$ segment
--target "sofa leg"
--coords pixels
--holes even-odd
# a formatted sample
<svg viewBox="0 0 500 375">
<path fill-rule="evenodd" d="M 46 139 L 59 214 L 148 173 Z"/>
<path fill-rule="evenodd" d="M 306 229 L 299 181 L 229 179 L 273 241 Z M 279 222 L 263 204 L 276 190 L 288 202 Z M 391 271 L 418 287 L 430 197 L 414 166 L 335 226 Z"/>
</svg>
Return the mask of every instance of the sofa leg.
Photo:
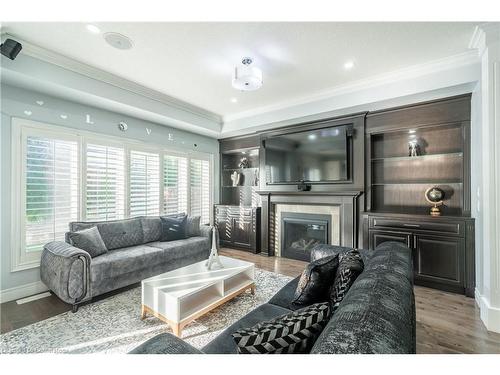
<svg viewBox="0 0 500 375">
<path fill-rule="evenodd" d="M 78 310 L 78 304 L 73 304 L 72 307 L 72 313 L 76 313 Z"/>
</svg>

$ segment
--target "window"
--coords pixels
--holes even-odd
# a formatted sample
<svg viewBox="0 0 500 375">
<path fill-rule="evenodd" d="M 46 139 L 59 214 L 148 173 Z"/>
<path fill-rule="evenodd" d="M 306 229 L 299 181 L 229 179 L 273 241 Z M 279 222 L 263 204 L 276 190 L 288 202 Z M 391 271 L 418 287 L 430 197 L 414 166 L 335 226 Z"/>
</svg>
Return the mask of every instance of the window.
<svg viewBox="0 0 500 375">
<path fill-rule="evenodd" d="M 205 160 L 192 158 L 190 161 L 190 214 L 194 216 L 195 214 L 201 216 L 201 223 L 206 224 L 210 223 L 210 165 L 208 160 Z"/>
<path fill-rule="evenodd" d="M 160 161 L 159 154 L 139 151 L 131 151 L 130 156 L 130 216 L 154 216 L 160 214 Z"/>
<path fill-rule="evenodd" d="M 85 155 L 86 159 L 85 204 L 85 219 L 95 221 L 121 219 L 125 217 L 125 153 L 123 148 L 105 146 L 94 144 L 87 144 Z"/>
<path fill-rule="evenodd" d="M 47 242 L 58 240 L 64 240 L 64 234 L 67 230 L 69 222 L 77 219 L 79 206 L 78 185 L 78 142 L 62 138 L 58 139 L 51 134 L 44 135 L 41 131 L 35 135 L 21 134 L 21 152 L 25 157 L 19 174 L 20 190 L 23 193 L 19 200 L 22 211 L 18 243 L 23 250 L 21 253 L 17 252 L 14 258 L 15 265 L 21 269 L 32 264 L 38 260 L 40 251 Z"/>
<path fill-rule="evenodd" d="M 163 191 L 164 197 L 163 202 L 163 212 L 166 214 L 174 214 L 183 212 L 187 212 L 188 173 L 187 162 L 187 158 L 173 155 L 164 155 L 163 170 Z"/>
<path fill-rule="evenodd" d="M 201 223 L 209 223 L 211 218 L 212 172 L 210 156 L 202 153 L 184 153 L 166 149 L 159 145 L 147 144 L 115 137 L 97 138 L 94 133 L 55 126 L 27 120 L 13 118 L 12 126 L 12 270 L 15 271 L 38 267 L 43 246 L 47 243 L 56 240 L 64 241 L 68 225 L 72 221 L 86 220 L 91 221 L 105 221 L 145 215 L 152 216 L 185 212 L 189 215 L 201 215 Z"/>
</svg>

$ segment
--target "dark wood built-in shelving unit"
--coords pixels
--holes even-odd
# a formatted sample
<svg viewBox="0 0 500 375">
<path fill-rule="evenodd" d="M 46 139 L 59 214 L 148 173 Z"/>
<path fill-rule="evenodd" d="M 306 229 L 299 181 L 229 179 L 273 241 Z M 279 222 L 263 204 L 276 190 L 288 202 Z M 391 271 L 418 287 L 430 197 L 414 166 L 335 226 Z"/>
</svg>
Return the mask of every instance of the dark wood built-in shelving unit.
<svg viewBox="0 0 500 375">
<path fill-rule="evenodd" d="M 416 284 L 472 295 L 474 288 L 474 220 L 470 218 L 470 94 L 452 98 L 369 113 L 367 117 L 365 141 L 366 153 L 366 212 L 364 216 L 364 244 L 371 249 L 386 241 L 398 241 L 407 244 L 413 251 Z M 444 204 L 440 208 L 442 216 L 433 218 L 429 213 L 431 205 L 426 201 L 424 193 L 428 188 L 436 186 L 445 192 Z M 409 143 L 413 139 L 419 145 L 418 156 L 409 156 Z"/>
</svg>

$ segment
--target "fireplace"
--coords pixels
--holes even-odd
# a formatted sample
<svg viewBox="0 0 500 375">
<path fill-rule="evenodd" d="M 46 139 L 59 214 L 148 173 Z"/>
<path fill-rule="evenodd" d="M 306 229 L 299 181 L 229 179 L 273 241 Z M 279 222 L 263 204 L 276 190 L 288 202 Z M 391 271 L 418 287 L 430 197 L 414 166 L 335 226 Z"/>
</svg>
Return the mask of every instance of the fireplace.
<svg viewBox="0 0 500 375">
<path fill-rule="evenodd" d="M 313 247 L 318 244 L 326 244 L 330 243 L 330 239 L 331 215 L 310 214 L 293 212 L 281 212 L 281 256 L 288 258 L 305 261 L 310 261 L 310 253 Z"/>
</svg>

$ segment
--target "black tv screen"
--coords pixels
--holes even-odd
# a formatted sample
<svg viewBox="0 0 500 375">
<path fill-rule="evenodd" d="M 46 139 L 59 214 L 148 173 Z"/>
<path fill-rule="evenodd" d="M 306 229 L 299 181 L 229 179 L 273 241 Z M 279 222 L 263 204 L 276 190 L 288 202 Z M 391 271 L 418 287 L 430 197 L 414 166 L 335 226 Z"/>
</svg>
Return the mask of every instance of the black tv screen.
<svg viewBox="0 0 500 375">
<path fill-rule="evenodd" d="M 297 183 L 301 181 L 308 182 L 333 182 L 344 181 L 348 179 L 348 138 L 347 133 L 348 127 L 342 126 L 340 127 L 333 127 L 274 136 L 265 139 L 264 144 L 265 149 L 266 183 L 271 184 Z"/>
</svg>

